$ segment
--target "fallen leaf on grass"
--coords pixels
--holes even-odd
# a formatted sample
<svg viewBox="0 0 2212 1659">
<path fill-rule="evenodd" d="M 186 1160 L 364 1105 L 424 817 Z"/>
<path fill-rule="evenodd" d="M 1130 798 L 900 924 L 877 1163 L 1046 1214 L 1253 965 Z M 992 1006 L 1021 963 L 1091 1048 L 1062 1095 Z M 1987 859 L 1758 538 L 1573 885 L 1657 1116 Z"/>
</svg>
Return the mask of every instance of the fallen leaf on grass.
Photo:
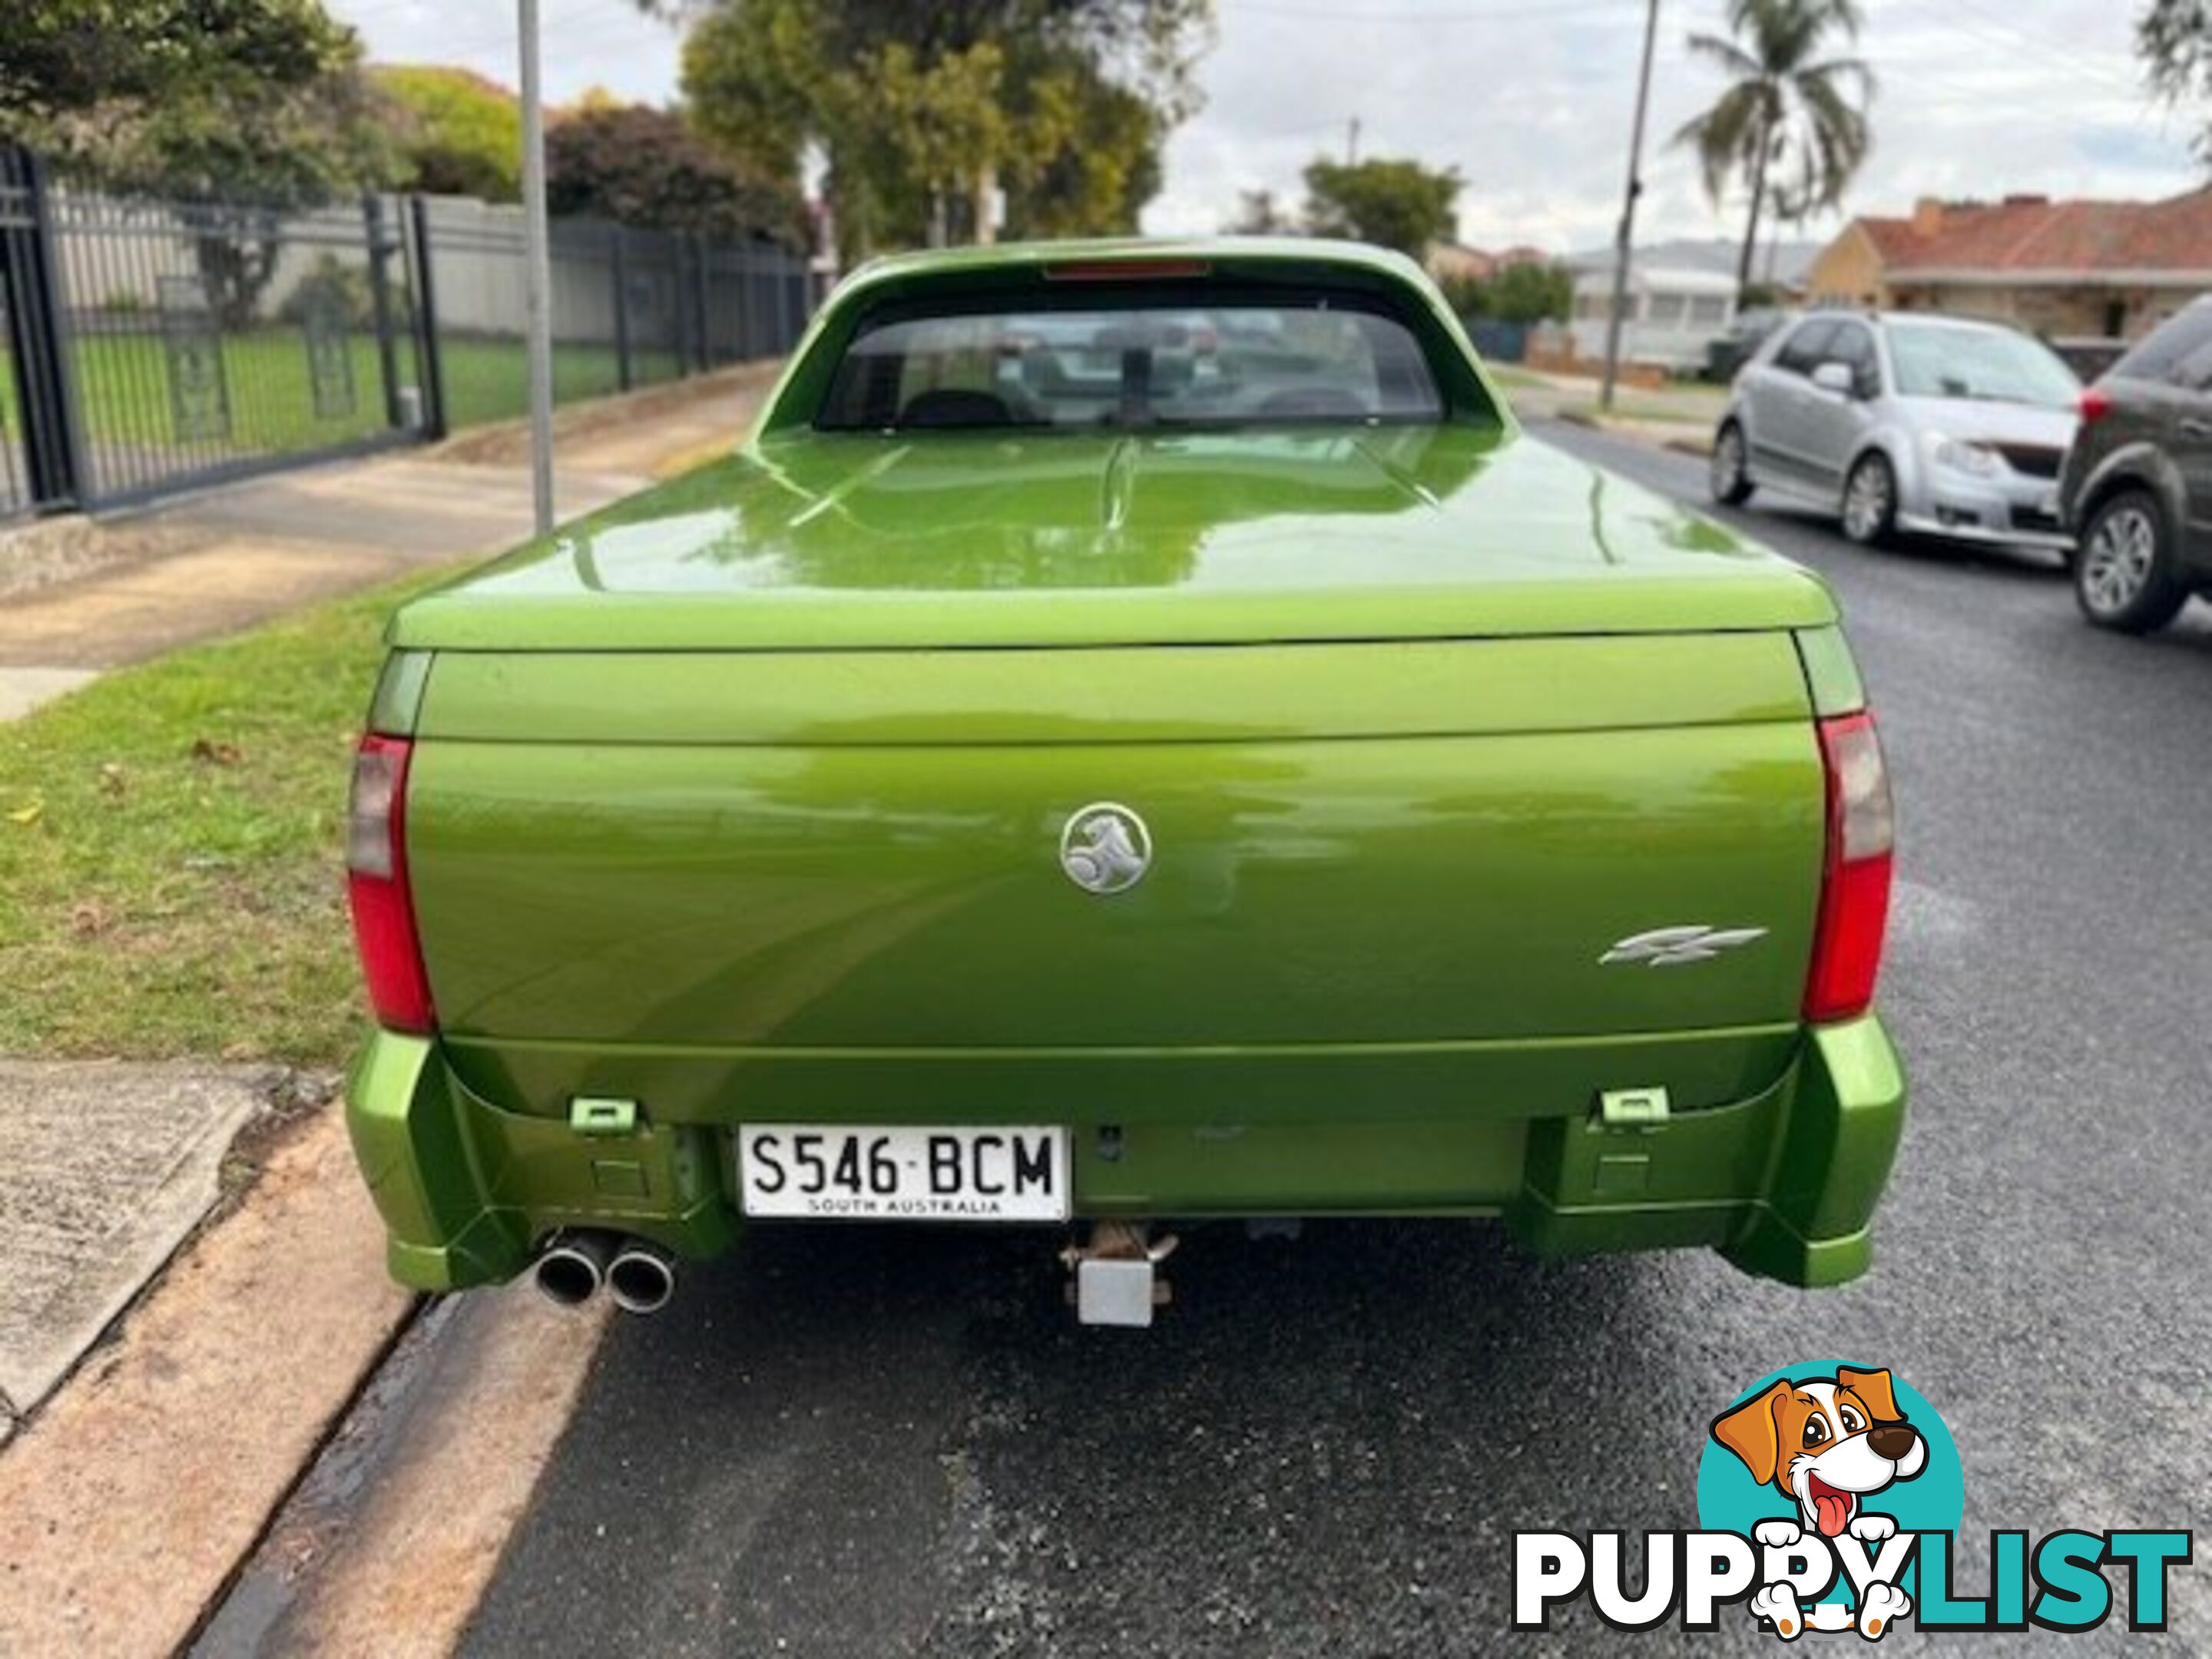
<svg viewBox="0 0 2212 1659">
<path fill-rule="evenodd" d="M 21 826 L 34 825 L 43 815 L 44 805 L 42 800 L 34 799 L 23 806 L 9 811 L 5 816 L 9 822 Z"/>
<path fill-rule="evenodd" d="M 243 757 L 236 744 L 227 742 L 202 738 L 195 740 L 191 751 L 191 757 L 197 762 L 228 766 L 238 764 Z"/>
</svg>

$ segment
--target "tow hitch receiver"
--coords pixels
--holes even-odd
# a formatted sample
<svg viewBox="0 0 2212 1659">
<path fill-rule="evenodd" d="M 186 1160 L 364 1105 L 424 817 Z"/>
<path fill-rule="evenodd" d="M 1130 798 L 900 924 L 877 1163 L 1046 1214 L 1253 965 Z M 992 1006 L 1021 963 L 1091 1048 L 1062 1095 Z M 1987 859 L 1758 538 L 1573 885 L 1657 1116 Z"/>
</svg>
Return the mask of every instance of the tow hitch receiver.
<svg viewBox="0 0 2212 1659">
<path fill-rule="evenodd" d="M 1156 1308 L 1167 1305 L 1172 1297 L 1169 1284 L 1158 1275 L 1157 1267 L 1176 1249 L 1179 1240 L 1173 1234 L 1151 1240 L 1149 1222 L 1103 1221 L 1093 1225 L 1087 1243 L 1072 1244 L 1061 1252 L 1061 1261 L 1075 1275 L 1067 1292 L 1081 1324 L 1149 1328 Z"/>
</svg>

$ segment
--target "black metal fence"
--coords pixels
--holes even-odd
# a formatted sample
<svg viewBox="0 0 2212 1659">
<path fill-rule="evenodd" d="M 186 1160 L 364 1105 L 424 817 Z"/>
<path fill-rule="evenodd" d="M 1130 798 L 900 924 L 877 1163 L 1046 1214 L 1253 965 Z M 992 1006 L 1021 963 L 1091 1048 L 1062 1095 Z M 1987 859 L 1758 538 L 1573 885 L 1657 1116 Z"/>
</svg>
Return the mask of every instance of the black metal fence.
<svg viewBox="0 0 2212 1659">
<path fill-rule="evenodd" d="M 521 211 L 460 198 L 373 197 L 347 206 L 283 213 L 239 204 L 125 200 L 55 185 L 34 156 L 0 151 L 0 515 L 117 505 L 271 468 L 440 437 L 450 429 L 522 415 L 527 403 Z M 802 260 L 782 250 L 581 220 L 554 225 L 551 293 L 556 400 L 590 398 L 785 352 L 796 339 L 810 308 L 810 277 Z"/>
<path fill-rule="evenodd" d="M 680 234 L 635 229 L 599 221 L 556 221 L 550 246 L 556 399 L 600 396 L 738 362 L 779 356 L 794 342 L 807 314 L 808 276 L 802 263 L 772 246 L 714 243 Z M 522 227 L 517 211 L 460 198 L 422 198 L 413 218 L 435 301 L 442 407 L 454 428 L 522 414 L 526 393 L 521 322 L 524 313 Z"/>
<path fill-rule="evenodd" d="M 0 145 L 0 345 L 6 360 L 0 371 L 0 514 L 22 512 L 66 494 L 70 486 L 67 463 L 77 443 L 60 341 L 48 321 L 60 313 L 43 176 L 33 157 Z"/>
</svg>

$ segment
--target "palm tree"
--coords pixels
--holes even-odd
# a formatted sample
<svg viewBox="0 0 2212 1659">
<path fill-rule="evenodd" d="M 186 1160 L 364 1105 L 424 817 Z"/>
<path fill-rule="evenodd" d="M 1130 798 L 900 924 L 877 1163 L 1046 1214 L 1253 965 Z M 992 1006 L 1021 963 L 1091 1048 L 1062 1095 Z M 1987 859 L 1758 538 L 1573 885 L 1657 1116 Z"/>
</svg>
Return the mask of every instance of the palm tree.
<svg viewBox="0 0 2212 1659">
<path fill-rule="evenodd" d="M 1826 55 L 1833 35 L 1856 40 L 1863 21 L 1857 0 L 1729 0 L 1728 21 L 1735 40 L 1703 33 L 1690 36 L 1691 52 L 1725 70 L 1732 82 L 1708 111 L 1682 126 L 1672 142 L 1696 149 L 1708 196 L 1719 206 L 1732 179 L 1747 181 L 1752 203 L 1738 270 L 1740 287 L 1748 285 L 1772 169 L 1786 161 L 1795 164 L 1800 212 L 1837 206 L 1871 148 L 1871 133 L 1865 110 L 1875 90 L 1874 71 L 1858 58 Z"/>
</svg>

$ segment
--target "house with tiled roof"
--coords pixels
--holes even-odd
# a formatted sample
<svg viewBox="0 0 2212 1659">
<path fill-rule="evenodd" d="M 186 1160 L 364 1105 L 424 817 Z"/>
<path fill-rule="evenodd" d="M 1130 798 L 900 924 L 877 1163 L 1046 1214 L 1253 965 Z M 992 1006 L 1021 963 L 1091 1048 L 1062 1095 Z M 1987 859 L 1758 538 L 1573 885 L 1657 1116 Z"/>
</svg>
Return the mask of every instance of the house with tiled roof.
<svg viewBox="0 0 2212 1659">
<path fill-rule="evenodd" d="M 2212 188 L 2157 202 L 2065 200 L 2018 195 L 1996 203 L 1921 201 L 1910 217 L 1860 217 L 1845 227 L 1815 260 L 1808 283 L 1814 301 L 1931 312 L 2006 320 L 2049 338 L 2137 339 L 2212 285 Z"/>
</svg>

